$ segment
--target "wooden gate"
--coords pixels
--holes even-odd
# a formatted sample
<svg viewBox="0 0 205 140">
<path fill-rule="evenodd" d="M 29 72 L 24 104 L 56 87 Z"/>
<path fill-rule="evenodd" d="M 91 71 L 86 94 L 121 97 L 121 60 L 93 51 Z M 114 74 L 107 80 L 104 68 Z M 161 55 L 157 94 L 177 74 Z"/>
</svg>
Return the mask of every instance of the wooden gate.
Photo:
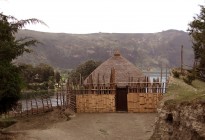
<svg viewBox="0 0 205 140">
<path fill-rule="evenodd" d="M 116 92 L 116 111 L 128 111 L 127 102 L 127 100 L 128 88 L 126 87 L 121 88 L 117 87 Z"/>
</svg>

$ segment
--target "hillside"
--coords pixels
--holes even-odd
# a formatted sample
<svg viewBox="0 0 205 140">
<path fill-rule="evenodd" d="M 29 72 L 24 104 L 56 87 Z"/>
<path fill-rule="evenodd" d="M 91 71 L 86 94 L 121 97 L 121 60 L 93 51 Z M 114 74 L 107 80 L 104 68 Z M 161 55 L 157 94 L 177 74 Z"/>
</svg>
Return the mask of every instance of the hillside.
<svg viewBox="0 0 205 140">
<path fill-rule="evenodd" d="M 190 38 L 186 32 L 174 30 L 170 30 L 157 33 L 137 33 L 133 34 L 121 33 L 104 33 L 82 34 L 75 34 L 53 33 L 38 32 L 29 30 L 21 30 L 17 35 L 18 38 L 25 36 L 31 37 L 40 41 L 42 43 L 37 45 L 37 47 L 32 47 L 34 53 L 28 54 L 24 54 L 24 56 L 19 58 L 14 61 L 18 62 L 35 64 L 43 62 L 51 65 L 56 68 L 67 69 L 71 69 L 75 67 L 86 60 L 91 59 L 103 61 L 110 57 L 115 49 L 119 49 L 123 56 L 141 68 L 154 67 L 159 67 L 162 63 L 166 63 L 171 67 L 180 65 L 180 47 L 183 43 L 184 47 L 184 60 L 187 65 L 192 65 L 193 55 Z"/>
<path fill-rule="evenodd" d="M 169 84 L 168 87 L 167 91 L 158 107 L 158 114 L 156 118 L 155 127 L 154 133 L 153 134 L 150 140 L 162 139 L 163 140 L 179 140 L 183 139 L 190 140 L 204 140 L 205 138 L 205 116 L 205 82 L 201 81 L 197 79 L 193 81 L 191 85 L 186 84 L 180 77 L 180 79 L 170 76 Z"/>
</svg>

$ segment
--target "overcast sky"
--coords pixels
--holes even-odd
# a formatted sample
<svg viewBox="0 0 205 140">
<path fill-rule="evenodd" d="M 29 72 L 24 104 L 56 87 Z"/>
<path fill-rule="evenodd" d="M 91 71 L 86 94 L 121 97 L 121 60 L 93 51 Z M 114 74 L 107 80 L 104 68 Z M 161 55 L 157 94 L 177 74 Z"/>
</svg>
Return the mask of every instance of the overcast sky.
<svg viewBox="0 0 205 140">
<path fill-rule="evenodd" d="M 164 30 L 173 29 L 182 30 L 186 31 L 188 27 L 187 24 L 194 19 L 192 17 L 199 13 L 200 9 L 198 4 L 204 4 L 205 0 L 0 0 L 0 11 L 7 15 L 13 15 L 19 19 L 36 18 L 44 21 L 49 27 L 46 27 L 42 25 L 36 25 L 28 26 L 27 28 L 34 30 L 49 32 L 79 33 L 94 33 L 98 32 L 121 33 L 148 33 L 159 32 Z"/>
</svg>

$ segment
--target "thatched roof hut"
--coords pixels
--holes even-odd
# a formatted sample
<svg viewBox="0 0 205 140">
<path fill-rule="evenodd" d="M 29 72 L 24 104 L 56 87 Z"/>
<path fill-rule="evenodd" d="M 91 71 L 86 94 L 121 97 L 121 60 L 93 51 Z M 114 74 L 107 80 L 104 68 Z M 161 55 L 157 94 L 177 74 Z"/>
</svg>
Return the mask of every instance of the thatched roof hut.
<svg viewBox="0 0 205 140">
<path fill-rule="evenodd" d="M 103 84 L 110 83 L 111 80 L 119 86 L 126 86 L 128 81 L 130 77 L 142 77 L 144 76 L 142 72 L 134 65 L 126 59 L 120 55 L 121 54 L 117 51 L 116 51 L 113 56 L 104 62 L 91 73 L 92 77 L 92 80 L 93 84 L 99 84 L 97 83 Z M 87 77 L 84 82 L 84 84 L 86 84 L 90 83 L 89 77 Z M 113 72 L 114 69 L 114 76 L 111 76 Z M 114 79 L 111 78 L 115 77 L 114 78 Z"/>
</svg>

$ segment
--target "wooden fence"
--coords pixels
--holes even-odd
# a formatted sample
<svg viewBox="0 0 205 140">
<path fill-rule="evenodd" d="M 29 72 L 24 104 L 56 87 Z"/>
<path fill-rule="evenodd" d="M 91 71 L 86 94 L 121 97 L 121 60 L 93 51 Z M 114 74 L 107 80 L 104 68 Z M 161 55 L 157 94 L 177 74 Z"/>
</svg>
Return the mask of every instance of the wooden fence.
<svg viewBox="0 0 205 140">
<path fill-rule="evenodd" d="M 10 111 L 8 115 L 16 117 L 19 116 L 26 116 L 38 114 L 43 113 L 50 111 L 52 111 L 54 107 L 62 107 L 66 108 L 67 107 L 67 103 L 66 96 L 68 91 L 66 90 L 65 86 L 62 86 L 56 90 L 55 94 L 51 96 L 50 94 L 45 94 L 45 93 L 41 95 L 37 95 L 33 94 L 28 96 L 25 96 L 25 99 L 21 100 L 17 103 L 17 106 Z M 25 93 L 28 94 L 30 93 Z"/>
<path fill-rule="evenodd" d="M 75 112 L 114 112 L 115 100 L 114 101 L 115 95 L 115 88 L 111 85 L 110 87 L 110 84 L 91 84 L 93 85 L 88 85 L 76 86 L 70 85 L 68 95 L 67 93 L 67 97 L 68 107 Z"/>
<path fill-rule="evenodd" d="M 127 100 L 128 112 L 154 112 L 156 109 L 158 103 L 162 98 L 163 93 L 166 93 L 166 88 L 167 80 L 163 81 L 159 78 L 151 80 L 149 79 L 151 78 L 144 76 L 146 77 L 139 77 L 135 78 L 131 77 L 128 82 L 120 83 L 89 83 L 86 85 L 78 85 L 76 86 L 70 85 L 69 89 L 70 89 L 69 93 L 67 96 L 68 106 L 75 112 L 115 112 L 116 110 L 116 94 L 120 94 L 121 93 L 116 93 L 119 84 L 124 85 L 128 85 L 125 87 L 127 90 Z M 90 81 L 92 81 L 91 78 Z"/>
</svg>

